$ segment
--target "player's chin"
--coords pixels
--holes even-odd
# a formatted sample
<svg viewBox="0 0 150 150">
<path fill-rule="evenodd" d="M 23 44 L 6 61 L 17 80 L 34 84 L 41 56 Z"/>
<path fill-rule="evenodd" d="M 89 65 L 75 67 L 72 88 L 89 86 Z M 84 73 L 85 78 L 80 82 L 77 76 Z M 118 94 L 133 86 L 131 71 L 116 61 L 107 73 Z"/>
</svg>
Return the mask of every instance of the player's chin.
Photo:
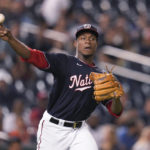
<svg viewBox="0 0 150 150">
<path fill-rule="evenodd" d="M 86 58 L 89 58 L 93 56 L 95 54 L 91 53 L 93 54 L 84 54 L 82 55 Z"/>
<path fill-rule="evenodd" d="M 92 51 L 87 51 L 86 49 L 83 53 L 83 55 L 87 56 L 91 56 L 94 55 L 94 51 L 90 50 Z"/>
</svg>

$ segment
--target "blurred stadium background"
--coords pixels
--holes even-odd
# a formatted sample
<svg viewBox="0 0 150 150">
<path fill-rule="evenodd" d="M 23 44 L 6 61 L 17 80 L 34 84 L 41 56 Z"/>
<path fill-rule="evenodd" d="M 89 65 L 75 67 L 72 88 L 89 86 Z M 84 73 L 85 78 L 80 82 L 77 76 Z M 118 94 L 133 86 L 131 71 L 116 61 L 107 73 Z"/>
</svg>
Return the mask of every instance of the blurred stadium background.
<svg viewBox="0 0 150 150">
<path fill-rule="evenodd" d="M 96 64 L 104 70 L 106 65 L 110 68 L 115 65 L 113 72 L 122 83 L 125 90 L 125 94 L 121 100 L 124 106 L 124 111 L 121 117 L 117 119 L 109 115 L 105 108 L 100 105 L 91 115 L 88 121 L 91 131 L 98 144 L 100 150 L 150 150 L 150 1 L 148 0 L 71 0 L 0 0 L 0 12 L 6 16 L 5 26 L 11 29 L 12 33 L 20 40 L 28 45 L 29 47 L 49 52 L 57 52 L 68 53 L 74 56 L 75 50 L 73 46 L 74 34 L 77 26 L 86 23 L 91 23 L 98 27 L 100 33 L 99 44 L 95 60 Z M 46 106 L 47 102 L 48 94 L 53 84 L 53 79 L 52 75 L 43 72 L 28 64 L 21 62 L 19 57 L 15 55 L 10 46 L 5 42 L 0 39 L 0 150 L 36 150 L 36 133 L 39 121 Z"/>
</svg>

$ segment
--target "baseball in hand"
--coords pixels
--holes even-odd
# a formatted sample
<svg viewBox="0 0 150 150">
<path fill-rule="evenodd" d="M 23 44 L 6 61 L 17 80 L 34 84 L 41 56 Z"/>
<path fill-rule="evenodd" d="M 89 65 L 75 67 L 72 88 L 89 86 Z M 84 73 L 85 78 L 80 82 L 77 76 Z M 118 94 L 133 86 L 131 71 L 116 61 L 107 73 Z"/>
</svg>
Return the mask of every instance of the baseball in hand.
<svg viewBox="0 0 150 150">
<path fill-rule="evenodd" d="M 4 20 L 5 22 L 5 17 L 1 12 L 0 15 L 0 24 L 3 24 Z"/>
</svg>

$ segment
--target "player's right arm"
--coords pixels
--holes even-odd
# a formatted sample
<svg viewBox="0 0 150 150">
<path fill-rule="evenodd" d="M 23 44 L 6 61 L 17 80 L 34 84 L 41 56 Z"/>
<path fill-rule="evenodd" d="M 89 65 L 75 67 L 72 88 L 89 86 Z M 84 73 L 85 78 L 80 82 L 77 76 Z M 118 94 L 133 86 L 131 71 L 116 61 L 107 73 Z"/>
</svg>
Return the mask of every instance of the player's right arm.
<svg viewBox="0 0 150 150">
<path fill-rule="evenodd" d="M 28 47 L 20 41 L 13 36 L 9 30 L 2 25 L 0 25 L 0 38 L 5 41 L 9 43 L 9 44 L 17 54 L 21 56 L 22 58 L 27 59 L 30 57 L 30 52 Z"/>
<path fill-rule="evenodd" d="M 9 43 L 9 44 L 16 53 L 23 58 L 23 60 L 34 65 L 35 66 L 41 69 L 45 69 L 49 67 L 49 64 L 48 64 L 43 52 L 42 52 L 38 50 L 34 50 L 30 48 L 20 41 L 14 37 L 11 33 L 11 31 L 4 27 L 5 26 L 0 25 L 0 38 L 5 41 Z"/>
</svg>

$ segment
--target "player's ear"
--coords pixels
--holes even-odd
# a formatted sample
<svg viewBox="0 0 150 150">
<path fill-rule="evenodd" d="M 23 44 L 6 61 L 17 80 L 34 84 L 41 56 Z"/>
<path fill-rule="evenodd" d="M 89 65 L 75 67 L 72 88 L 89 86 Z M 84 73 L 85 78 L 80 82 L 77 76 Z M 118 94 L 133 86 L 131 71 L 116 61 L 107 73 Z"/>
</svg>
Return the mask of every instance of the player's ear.
<svg viewBox="0 0 150 150">
<path fill-rule="evenodd" d="M 98 40 L 96 46 L 97 48 L 98 46 Z"/>
<path fill-rule="evenodd" d="M 77 43 L 76 39 L 73 43 L 73 44 L 76 49 L 77 45 Z"/>
</svg>

